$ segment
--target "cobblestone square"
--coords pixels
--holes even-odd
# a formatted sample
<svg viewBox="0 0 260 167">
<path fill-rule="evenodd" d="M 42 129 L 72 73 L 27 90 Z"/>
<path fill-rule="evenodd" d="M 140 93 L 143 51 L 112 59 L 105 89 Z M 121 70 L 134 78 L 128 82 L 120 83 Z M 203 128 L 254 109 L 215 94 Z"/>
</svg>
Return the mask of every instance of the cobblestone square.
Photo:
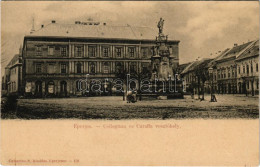
<svg viewBox="0 0 260 167">
<path fill-rule="evenodd" d="M 255 119 L 259 117 L 258 108 L 258 96 L 250 96 L 246 97 L 245 95 L 216 95 L 218 102 L 210 102 L 210 96 L 205 94 L 205 100 L 203 101 L 198 100 L 196 96 L 192 100 L 191 96 L 185 96 L 184 99 L 158 100 L 148 100 L 138 101 L 135 103 L 128 103 L 119 96 L 95 97 L 65 98 L 28 99 L 19 99 L 16 113 L 14 118 L 29 119 L 53 119 L 66 118 L 73 119 L 71 118 L 84 119 L 192 119 L 196 118 L 207 119 L 231 119 L 235 118 L 248 119 Z"/>
</svg>

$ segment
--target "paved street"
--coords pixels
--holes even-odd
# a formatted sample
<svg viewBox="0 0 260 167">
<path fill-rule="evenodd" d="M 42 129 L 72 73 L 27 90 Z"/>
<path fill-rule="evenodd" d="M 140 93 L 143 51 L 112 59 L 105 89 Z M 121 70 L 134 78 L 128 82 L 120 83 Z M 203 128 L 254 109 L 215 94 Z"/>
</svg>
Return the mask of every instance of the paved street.
<svg viewBox="0 0 260 167">
<path fill-rule="evenodd" d="M 49 119 L 67 118 L 90 119 L 183 119 L 204 118 L 202 119 L 242 118 L 249 119 L 254 118 L 258 118 L 259 115 L 258 110 L 258 97 L 254 97 L 241 95 L 216 95 L 218 102 L 209 102 L 211 96 L 205 95 L 205 101 L 196 100 L 197 96 L 193 99 L 189 96 L 187 96 L 183 99 L 159 100 L 145 100 L 134 103 L 127 103 L 121 99 L 123 98 L 118 96 L 108 97 L 92 97 L 70 98 L 58 98 L 36 99 L 19 99 L 16 113 L 14 118 L 31 119 Z M 3 117 L 10 118 L 7 116 L 1 116 Z"/>
</svg>

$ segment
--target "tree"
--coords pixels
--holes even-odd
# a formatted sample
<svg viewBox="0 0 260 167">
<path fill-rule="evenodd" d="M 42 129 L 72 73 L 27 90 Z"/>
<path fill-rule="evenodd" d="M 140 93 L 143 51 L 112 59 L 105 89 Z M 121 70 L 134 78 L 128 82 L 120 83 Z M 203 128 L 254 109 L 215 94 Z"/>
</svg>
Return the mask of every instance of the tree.
<svg viewBox="0 0 260 167">
<path fill-rule="evenodd" d="M 127 71 L 124 69 L 122 68 L 116 72 L 116 77 L 120 79 L 123 83 L 124 87 L 126 85 L 127 75 Z M 127 90 L 123 90 L 123 101 L 125 101 L 125 91 Z"/>
<path fill-rule="evenodd" d="M 142 98 L 141 83 L 141 81 L 144 79 L 150 79 L 152 75 L 151 69 L 150 71 L 148 68 L 142 68 L 144 69 L 140 72 L 139 70 L 139 72 L 133 71 L 130 72 L 131 78 L 133 78 L 137 79 L 138 83 L 138 89 L 139 99 L 141 102 Z"/>
<path fill-rule="evenodd" d="M 200 63 L 196 66 L 194 70 L 195 74 L 196 78 L 197 76 L 198 95 L 199 100 L 200 98 L 200 86 L 201 88 L 202 97 L 201 100 L 204 100 L 204 85 L 207 80 L 209 80 L 209 74 L 207 66 L 209 60 L 204 60 L 204 61 Z"/>
</svg>

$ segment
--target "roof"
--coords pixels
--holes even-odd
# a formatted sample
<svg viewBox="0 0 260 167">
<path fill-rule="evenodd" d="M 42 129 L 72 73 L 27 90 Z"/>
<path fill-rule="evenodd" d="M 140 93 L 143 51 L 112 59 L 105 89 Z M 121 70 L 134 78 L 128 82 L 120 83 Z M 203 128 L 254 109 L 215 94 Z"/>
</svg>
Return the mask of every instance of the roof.
<svg viewBox="0 0 260 167">
<path fill-rule="evenodd" d="M 194 70 L 197 66 L 203 63 L 207 63 L 211 61 L 213 59 L 207 58 L 203 58 L 203 59 L 192 62 L 182 71 L 182 74 L 184 74 Z"/>
<path fill-rule="evenodd" d="M 228 48 L 220 52 L 220 54 L 219 54 L 210 62 L 209 62 L 208 66 L 215 66 L 213 65 L 217 62 L 216 61 L 220 59 L 227 54 L 230 49 L 231 48 Z"/>
<path fill-rule="evenodd" d="M 244 52 L 243 52 L 239 55 L 238 56 L 236 60 L 240 60 L 255 56 L 259 55 L 259 40 L 255 40 L 250 46 L 246 48 Z"/>
<path fill-rule="evenodd" d="M 192 63 L 190 62 L 182 64 L 181 65 L 180 63 L 179 68 L 185 68 L 190 64 Z"/>
<path fill-rule="evenodd" d="M 217 58 L 215 61 L 218 61 L 226 59 L 233 57 L 235 58 L 242 52 L 251 44 L 254 42 L 252 41 L 245 43 L 241 45 L 235 46 L 228 51 L 223 55 Z"/>
<path fill-rule="evenodd" d="M 149 27 L 134 27 L 129 25 L 125 26 L 120 26 L 102 25 L 94 25 L 72 24 L 68 24 L 50 23 L 44 27 L 26 36 L 27 37 L 68 37 L 87 38 L 91 38 L 112 39 L 120 39 L 141 40 L 155 40 L 155 39 L 158 34 L 158 32 L 153 29 Z"/>
<path fill-rule="evenodd" d="M 7 68 L 9 68 L 14 65 L 18 63 L 19 63 L 19 57 L 20 55 L 19 54 L 15 54 L 13 58 L 11 60 L 6 67 Z"/>
</svg>

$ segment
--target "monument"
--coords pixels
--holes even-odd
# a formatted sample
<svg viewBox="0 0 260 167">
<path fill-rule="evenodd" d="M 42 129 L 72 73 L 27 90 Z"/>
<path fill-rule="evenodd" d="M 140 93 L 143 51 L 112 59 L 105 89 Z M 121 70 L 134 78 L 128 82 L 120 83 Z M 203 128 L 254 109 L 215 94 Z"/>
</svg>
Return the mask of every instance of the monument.
<svg viewBox="0 0 260 167">
<path fill-rule="evenodd" d="M 163 31 L 164 21 L 161 17 L 159 22 L 157 26 L 159 30 L 158 36 L 156 38 L 156 46 L 154 46 L 153 50 L 153 54 L 151 58 L 153 72 L 153 76 L 155 76 L 160 80 L 168 80 L 169 77 L 173 77 L 173 62 L 174 58 L 172 54 L 171 53 L 169 46 L 167 46 L 167 44 L 168 36 L 163 34 Z"/>
<path fill-rule="evenodd" d="M 176 66 L 174 66 L 174 58 L 175 58 L 172 53 L 172 49 L 171 49 L 169 44 L 168 43 L 168 36 L 163 33 L 164 20 L 161 17 L 160 19 L 157 26 L 159 30 L 158 36 L 156 36 L 155 44 L 156 44 L 153 48 L 153 54 L 151 58 L 152 74 L 152 79 L 151 77 L 153 88 L 156 87 L 158 88 L 154 88 L 158 90 L 156 94 L 158 99 L 180 98 L 183 98 L 182 83 L 182 81 L 178 80 L 175 74 L 176 70 Z M 154 81 L 156 80 L 160 81 L 158 82 Z"/>
</svg>

